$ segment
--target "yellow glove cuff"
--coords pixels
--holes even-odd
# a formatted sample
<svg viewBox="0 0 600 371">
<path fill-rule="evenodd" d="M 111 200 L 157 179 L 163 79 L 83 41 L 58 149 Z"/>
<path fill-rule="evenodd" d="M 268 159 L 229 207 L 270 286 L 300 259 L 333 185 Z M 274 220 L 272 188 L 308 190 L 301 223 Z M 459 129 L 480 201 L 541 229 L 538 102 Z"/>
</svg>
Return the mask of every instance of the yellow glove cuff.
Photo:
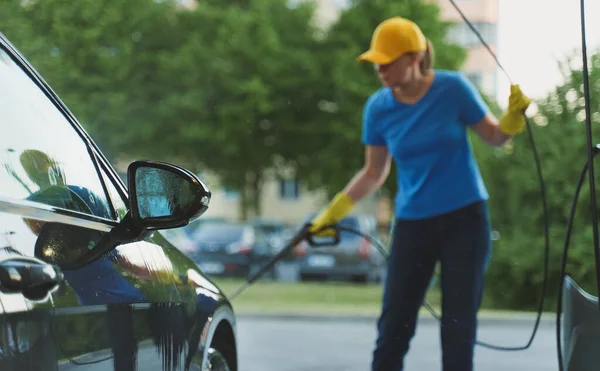
<svg viewBox="0 0 600 371">
<path fill-rule="evenodd" d="M 354 201 L 344 193 L 340 191 L 333 199 L 325 210 L 324 210 L 311 221 L 312 226 L 310 230 L 313 232 L 327 225 L 334 224 L 346 216 L 354 207 Z"/>
</svg>

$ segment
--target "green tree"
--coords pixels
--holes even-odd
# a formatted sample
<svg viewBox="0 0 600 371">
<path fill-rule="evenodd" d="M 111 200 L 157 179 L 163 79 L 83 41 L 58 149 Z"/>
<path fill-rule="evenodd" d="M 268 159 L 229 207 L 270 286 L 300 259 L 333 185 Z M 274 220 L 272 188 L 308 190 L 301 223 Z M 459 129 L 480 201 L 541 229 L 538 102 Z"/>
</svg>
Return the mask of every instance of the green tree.
<svg viewBox="0 0 600 371">
<path fill-rule="evenodd" d="M 176 10 L 170 2 L 158 2 L 150 0 L 111 0 L 105 1 L 81 0 L 74 2 L 58 0 L 30 1 L 9 0 L 1 2 L 0 13 L 2 20 L 2 31 L 44 77 L 70 108 L 106 153 L 113 159 L 124 151 L 134 154 L 147 152 L 147 142 L 143 140 L 158 124 L 161 117 L 157 103 L 169 92 L 163 90 L 164 84 L 161 80 L 162 60 L 170 58 L 180 42 L 175 15 Z"/>
<path fill-rule="evenodd" d="M 311 157 L 310 162 L 306 159 L 298 164 L 298 174 L 310 188 L 326 188 L 330 195 L 340 190 L 363 164 L 363 147 L 360 140 L 363 106 L 369 95 L 381 86 L 371 65 L 357 63 L 356 58 L 369 47 L 372 32 L 379 23 L 389 17 L 400 15 L 416 22 L 434 45 L 435 53 L 435 68 L 458 70 L 466 58 L 466 51 L 458 46 L 450 43 L 445 38 L 451 24 L 441 20 L 439 8 L 436 4 L 415 0 L 397 2 L 381 0 L 369 0 L 367 1 L 354 1 L 351 6 L 342 13 L 338 21 L 328 30 L 324 39 L 324 49 L 327 53 L 321 58 L 325 64 L 327 72 L 327 99 L 320 104 L 321 109 L 319 117 L 320 128 L 298 136 L 298 139 L 311 144 L 306 155 Z M 395 176 L 393 172 L 384 186 L 390 194 L 395 191 Z"/>
<path fill-rule="evenodd" d="M 305 127 L 310 127 L 321 91 L 323 69 L 313 53 L 319 47 L 315 29 L 311 23 L 313 8 L 309 5 L 289 7 L 285 0 L 248 0 L 240 5 L 218 6 L 211 2 L 203 3 L 189 16 L 189 22 L 196 25 L 175 59 L 166 68 L 178 83 L 169 89 L 177 92 L 164 101 L 165 110 L 173 115 L 173 124 L 178 130 L 169 143 L 181 158 L 194 158 L 202 168 L 215 172 L 222 185 L 241 192 L 242 219 L 250 213 L 260 214 L 260 198 L 262 186 L 270 171 L 283 167 L 301 151 L 295 150 L 304 143 L 293 140 L 295 133 Z M 184 78 L 178 78 L 183 71 L 189 71 Z M 167 138 L 166 129 L 162 138 Z"/>
</svg>

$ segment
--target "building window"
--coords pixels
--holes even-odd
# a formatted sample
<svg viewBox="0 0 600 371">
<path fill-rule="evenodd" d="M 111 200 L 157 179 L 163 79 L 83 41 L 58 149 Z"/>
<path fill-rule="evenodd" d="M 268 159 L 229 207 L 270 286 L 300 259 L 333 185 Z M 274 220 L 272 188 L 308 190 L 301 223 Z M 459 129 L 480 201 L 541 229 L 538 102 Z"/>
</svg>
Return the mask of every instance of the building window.
<svg viewBox="0 0 600 371">
<path fill-rule="evenodd" d="M 285 180 L 281 180 L 279 190 L 280 195 L 280 199 L 287 200 L 295 200 L 299 198 L 299 184 L 298 180 L 294 179 L 287 179 Z"/>
<path fill-rule="evenodd" d="M 459 22 L 454 24 L 450 29 L 447 35 L 449 41 L 460 45 L 464 47 L 472 47 L 482 43 L 479 39 L 467 24 L 463 22 Z M 474 28 L 478 31 L 481 36 L 487 43 L 492 45 L 497 43 L 497 26 L 495 23 L 479 22 L 474 22 L 473 24 Z"/>
</svg>

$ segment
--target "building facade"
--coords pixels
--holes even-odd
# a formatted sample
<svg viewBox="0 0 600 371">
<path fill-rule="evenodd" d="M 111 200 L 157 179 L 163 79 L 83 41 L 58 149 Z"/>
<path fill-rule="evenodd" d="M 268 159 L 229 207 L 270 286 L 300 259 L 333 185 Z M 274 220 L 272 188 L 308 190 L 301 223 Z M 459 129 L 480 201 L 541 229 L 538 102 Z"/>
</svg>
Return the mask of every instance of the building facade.
<svg viewBox="0 0 600 371">
<path fill-rule="evenodd" d="M 492 99 L 496 99 L 497 91 L 498 68 L 496 63 L 479 39 L 463 19 L 449 0 L 434 0 L 440 8 L 443 19 L 455 23 L 448 35 L 450 40 L 468 49 L 468 57 L 462 69 L 466 76 L 487 95 Z M 499 11 L 499 0 L 455 0 L 456 4 L 473 25 L 493 51 L 497 55 Z"/>
</svg>

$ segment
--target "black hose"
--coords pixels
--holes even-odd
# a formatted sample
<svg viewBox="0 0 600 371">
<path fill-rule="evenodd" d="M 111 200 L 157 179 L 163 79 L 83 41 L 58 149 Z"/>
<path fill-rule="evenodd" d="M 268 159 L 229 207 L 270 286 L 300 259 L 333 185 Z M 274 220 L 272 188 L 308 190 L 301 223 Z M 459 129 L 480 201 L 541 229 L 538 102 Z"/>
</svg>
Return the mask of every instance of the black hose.
<svg viewBox="0 0 600 371">
<path fill-rule="evenodd" d="M 504 351 L 519 351 L 527 349 L 530 347 L 536 334 L 542 313 L 542 305 L 538 309 L 537 317 L 531 337 L 526 345 L 518 347 L 514 347 L 500 346 L 477 340 L 476 344 L 483 347 L 495 350 Z M 366 239 L 387 259 L 389 256 L 380 242 L 355 229 L 338 225 L 336 225 L 327 227 L 340 231 L 344 231 L 358 235 Z M 436 320 L 441 321 L 441 317 L 440 316 L 431 305 L 424 301 L 422 305 Z M 544 283 L 547 281 L 547 273 L 545 275 Z"/>
<path fill-rule="evenodd" d="M 561 323 L 562 305 L 564 282 L 566 274 L 566 268 L 568 256 L 568 251 L 570 244 L 570 240 L 579 194 L 582 187 L 589 164 L 586 162 L 579 177 L 574 197 L 572 201 L 570 214 L 568 220 L 561 264 L 560 279 L 560 285 L 558 293 L 556 305 L 557 305 L 556 320 L 556 333 L 557 355 L 559 366 L 559 370 L 563 371 L 564 367 L 562 354 Z"/>
<path fill-rule="evenodd" d="M 593 143 L 592 132 L 589 78 L 587 51 L 586 38 L 585 4 L 585 0 L 581 0 L 580 4 L 581 10 L 581 26 L 582 46 L 583 80 L 586 120 L 586 128 L 588 168 L 590 193 L 593 235 L 595 259 L 596 279 L 598 294 L 600 297 L 600 247 L 596 198 L 594 162 L 594 152 L 596 147 Z"/>
<path fill-rule="evenodd" d="M 584 180 L 587 170 L 589 173 L 589 180 L 591 203 L 591 207 L 595 262 L 596 279 L 598 294 L 600 297 L 600 250 L 598 233 L 598 226 L 596 200 L 594 166 L 594 157 L 599 153 L 600 149 L 599 145 L 593 145 L 591 122 L 590 103 L 589 74 L 587 57 L 585 0 L 580 0 L 581 31 L 583 72 L 583 82 L 586 118 L 587 161 L 580 175 L 572 204 L 566 232 L 562 259 L 561 263 L 560 284 L 557 301 L 556 324 L 556 332 L 557 354 L 559 366 L 559 370 L 563 371 L 565 366 L 562 354 L 561 322 L 564 281 L 566 277 L 566 267 L 572 229 L 579 193 L 583 185 Z"/>
<path fill-rule="evenodd" d="M 253 275 L 248 278 L 233 294 L 228 297 L 229 301 L 232 301 L 268 271 L 279 261 L 287 255 L 301 242 L 310 238 L 309 228 L 311 224 L 307 224 L 298 231 L 281 251 L 272 258 Z"/>
<path fill-rule="evenodd" d="M 540 192 L 542 199 L 544 214 L 544 234 L 545 238 L 544 257 L 544 275 L 542 287 L 542 291 L 539 303 L 536 320 L 534 326 L 531 336 L 527 344 L 521 347 L 500 347 L 484 343 L 479 343 L 479 345 L 492 349 L 517 351 L 518 350 L 524 350 L 530 347 L 534 339 L 537 332 L 543 311 L 544 303 L 547 292 L 548 281 L 550 248 L 549 225 L 549 215 L 547 203 L 545 184 L 542 172 L 541 165 L 534 139 L 530 121 L 524 113 L 526 125 L 536 166 L 536 170 L 540 187 Z M 461 10 L 454 0 L 449 0 L 450 2 L 473 32 L 495 60 L 498 66 L 504 73 L 512 85 L 513 83 L 508 73 L 501 64 L 496 55 L 477 30 Z"/>
</svg>

